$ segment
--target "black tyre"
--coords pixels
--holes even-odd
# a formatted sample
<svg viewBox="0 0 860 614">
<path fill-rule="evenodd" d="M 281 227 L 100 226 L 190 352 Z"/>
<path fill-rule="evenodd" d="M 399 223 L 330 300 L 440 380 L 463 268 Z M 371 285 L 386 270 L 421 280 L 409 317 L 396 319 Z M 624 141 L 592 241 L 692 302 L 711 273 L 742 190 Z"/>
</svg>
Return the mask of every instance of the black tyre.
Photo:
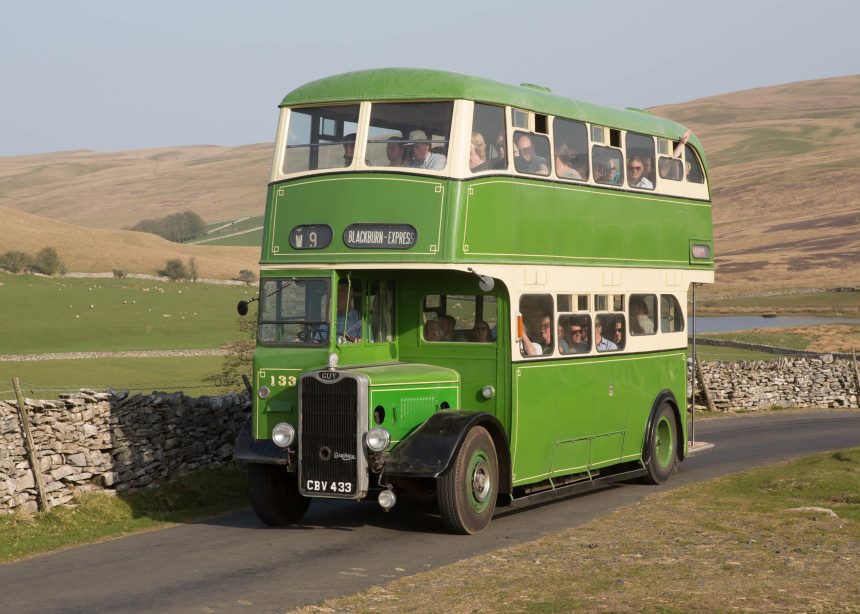
<svg viewBox="0 0 860 614">
<path fill-rule="evenodd" d="M 678 442 L 677 427 L 674 412 L 669 404 L 664 400 L 657 409 L 652 428 L 645 445 L 644 455 L 647 474 L 644 479 L 645 482 L 654 485 L 663 483 L 669 479 L 676 465 L 678 458 L 677 452 L 678 448 Z"/>
<path fill-rule="evenodd" d="M 439 509 L 446 527 L 453 532 L 461 534 L 474 534 L 483 530 L 489 525 L 495 508 L 498 491 L 498 463 L 496 450 L 491 435 L 482 427 L 474 427 L 468 433 L 458 453 L 446 471 L 438 478 L 437 495 Z"/>
<path fill-rule="evenodd" d="M 278 526 L 298 522 L 306 512 L 310 502 L 309 498 L 304 497 L 299 494 L 295 474 L 288 473 L 284 466 L 280 465 L 251 463 L 248 467 L 248 479 L 250 500 L 257 516 L 267 525 Z"/>
</svg>

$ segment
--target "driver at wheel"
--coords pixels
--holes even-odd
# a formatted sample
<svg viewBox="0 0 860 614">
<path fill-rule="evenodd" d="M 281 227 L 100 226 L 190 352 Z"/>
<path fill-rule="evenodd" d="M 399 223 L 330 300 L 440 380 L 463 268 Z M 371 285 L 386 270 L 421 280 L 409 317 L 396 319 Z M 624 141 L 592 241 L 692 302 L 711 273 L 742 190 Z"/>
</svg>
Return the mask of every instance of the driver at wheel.
<svg viewBox="0 0 860 614">
<path fill-rule="evenodd" d="M 349 284 L 345 282 L 338 283 L 336 330 L 338 342 L 344 341 L 350 343 L 360 341 L 361 337 L 361 319 L 359 311 L 350 306 L 351 300 Z"/>
</svg>

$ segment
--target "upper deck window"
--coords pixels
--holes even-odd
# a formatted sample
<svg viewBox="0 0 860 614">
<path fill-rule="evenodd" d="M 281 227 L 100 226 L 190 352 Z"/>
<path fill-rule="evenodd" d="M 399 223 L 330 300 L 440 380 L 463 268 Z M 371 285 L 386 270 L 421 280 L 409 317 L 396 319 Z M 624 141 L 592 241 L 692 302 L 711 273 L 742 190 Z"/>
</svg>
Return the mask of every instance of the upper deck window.
<svg viewBox="0 0 860 614">
<path fill-rule="evenodd" d="M 555 117 L 553 124 L 553 134 L 556 176 L 563 179 L 587 180 L 589 176 L 589 165 L 587 128 L 584 123 Z"/>
<path fill-rule="evenodd" d="M 505 114 L 503 108 L 479 103 L 474 103 L 474 109 L 470 142 L 469 168 L 472 173 L 490 170 L 503 169 L 507 167 Z"/>
<path fill-rule="evenodd" d="M 628 185 L 634 188 L 653 190 L 655 186 L 655 146 L 653 137 L 628 131 L 626 138 Z"/>
<path fill-rule="evenodd" d="M 685 145 L 685 150 L 684 154 L 685 158 L 686 177 L 687 181 L 695 183 L 704 183 L 704 174 L 700 163 L 693 149 L 689 145 Z"/>
<path fill-rule="evenodd" d="M 514 161 L 517 172 L 546 176 L 550 175 L 550 150 L 549 139 L 543 135 L 518 131 L 514 133 Z"/>
<path fill-rule="evenodd" d="M 290 173 L 351 166 L 355 147 L 355 138 L 358 122 L 359 104 L 303 108 L 293 109 L 290 114 L 283 168 L 284 173 Z"/>
<path fill-rule="evenodd" d="M 447 160 L 453 108 L 453 102 L 423 102 L 419 103 L 374 103 L 371 110 L 366 157 L 368 165 L 379 167 L 398 167 L 421 168 L 431 170 L 442 170 L 447 164 Z"/>
</svg>

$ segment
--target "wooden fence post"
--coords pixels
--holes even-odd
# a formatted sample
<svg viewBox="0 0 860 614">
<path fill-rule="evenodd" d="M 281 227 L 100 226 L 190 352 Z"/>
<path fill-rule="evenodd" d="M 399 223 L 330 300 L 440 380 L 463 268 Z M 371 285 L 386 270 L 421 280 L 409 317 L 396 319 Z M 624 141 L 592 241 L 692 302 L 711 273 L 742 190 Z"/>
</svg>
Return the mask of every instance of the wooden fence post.
<svg viewBox="0 0 860 614">
<path fill-rule="evenodd" d="M 855 376 L 856 386 L 858 401 L 858 406 L 860 406 L 860 370 L 858 370 L 858 365 L 855 350 L 852 345 L 852 358 Z"/>
<path fill-rule="evenodd" d="M 40 466 L 36 454 L 35 445 L 32 438 L 30 427 L 28 412 L 25 404 L 18 377 L 13 377 L 13 385 L 17 399 L 20 418 L 31 469 L 37 489 L 38 497 L 38 506 L 39 510 L 44 512 L 49 510 L 49 503 L 45 492 L 45 488 Z"/>
<path fill-rule="evenodd" d="M 709 412 L 715 412 L 716 409 L 707 386 L 701 366 L 701 362 L 697 354 L 696 359 L 696 365 L 695 365 L 698 378 Z M 695 392 L 694 390 L 693 395 L 695 404 Z"/>
</svg>

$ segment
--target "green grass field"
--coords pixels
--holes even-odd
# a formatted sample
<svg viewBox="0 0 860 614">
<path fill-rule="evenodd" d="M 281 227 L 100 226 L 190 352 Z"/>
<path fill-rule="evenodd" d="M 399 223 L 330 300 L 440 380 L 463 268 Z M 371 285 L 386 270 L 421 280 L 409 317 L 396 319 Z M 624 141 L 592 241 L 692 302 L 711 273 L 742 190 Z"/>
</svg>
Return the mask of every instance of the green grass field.
<svg viewBox="0 0 860 614">
<path fill-rule="evenodd" d="M 209 233 L 192 242 L 198 244 L 230 246 L 260 246 L 262 241 L 262 227 L 264 220 L 264 216 L 256 216 L 232 223 L 226 222 L 211 223 L 207 225 L 210 229 Z M 242 232 L 254 229 L 250 232 Z M 237 235 L 234 233 L 243 233 Z"/>
<path fill-rule="evenodd" d="M 26 397 L 43 399 L 56 398 L 59 393 L 88 388 L 100 391 L 109 388 L 147 394 L 155 390 L 170 392 L 181 390 L 191 397 L 220 393 L 221 389 L 207 385 L 203 382 L 203 378 L 219 371 L 223 358 L 219 356 L 204 357 L 126 358 L 8 362 L 0 362 L 0 400 L 10 400 L 15 398 L 12 383 L 13 376 L 20 379 Z M 243 384 L 237 381 L 235 389 L 240 390 Z"/>
<path fill-rule="evenodd" d="M 785 295 L 758 297 L 748 297 L 730 298 L 719 300 L 704 298 L 699 301 L 697 307 L 702 315 L 706 315 L 710 311 L 718 311 L 722 309 L 729 309 L 736 310 L 740 313 L 770 312 L 787 314 L 794 313 L 801 314 L 811 312 L 821 313 L 825 312 L 832 315 L 843 314 L 847 315 L 860 313 L 860 292 L 822 292 L 824 293 Z"/>
<path fill-rule="evenodd" d="M 128 279 L 97 279 L 51 278 L 0 273 L 0 354 L 23 354 L 53 352 L 216 348 L 237 336 L 236 303 L 255 294 L 256 287 L 178 282 L 162 282 Z"/>
<path fill-rule="evenodd" d="M 748 361 L 755 360 L 774 360 L 778 358 L 778 355 L 764 352 L 755 351 L 726 347 L 713 346 L 697 344 L 697 353 L 701 361 L 735 361 L 744 360 Z M 692 348 L 690 345 L 688 352 L 692 353 Z"/>
</svg>

